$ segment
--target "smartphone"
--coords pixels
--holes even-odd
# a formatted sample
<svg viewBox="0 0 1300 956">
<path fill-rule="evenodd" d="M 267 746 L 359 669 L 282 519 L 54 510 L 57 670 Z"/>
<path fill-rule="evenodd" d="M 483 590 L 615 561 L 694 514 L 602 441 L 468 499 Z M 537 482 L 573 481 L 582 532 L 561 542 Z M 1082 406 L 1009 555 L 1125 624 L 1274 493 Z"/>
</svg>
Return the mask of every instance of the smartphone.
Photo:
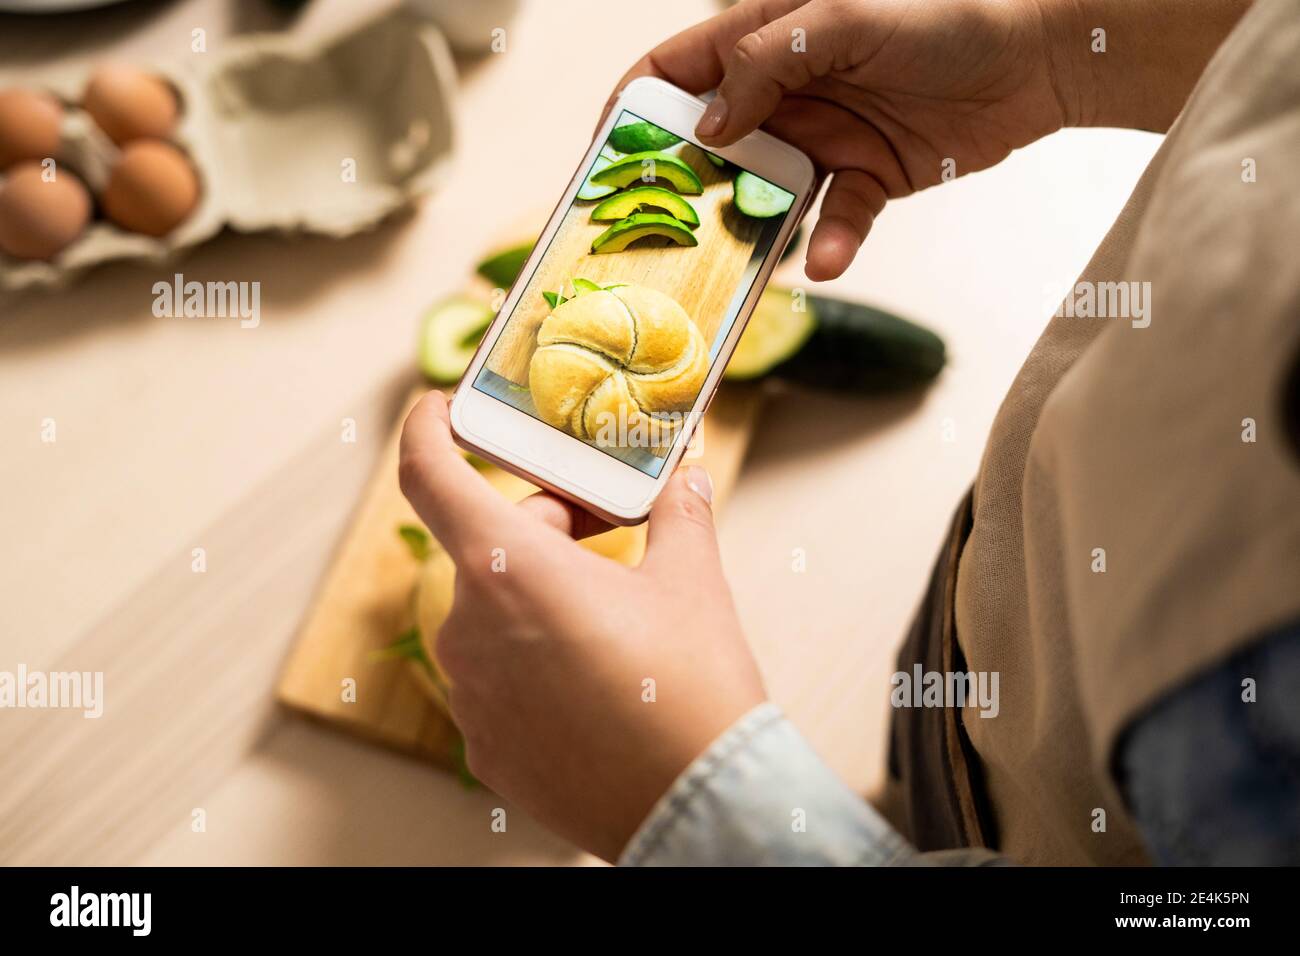
<svg viewBox="0 0 1300 956">
<path fill-rule="evenodd" d="M 641 77 L 623 89 L 480 344 L 451 403 L 452 433 L 460 446 L 618 525 L 639 524 L 688 448 L 759 296 L 815 191 L 815 168 L 803 152 L 760 130 L 727 148 L 708 151 L 692 138 L 706 103 L 661 80 Z"/>
</svg>

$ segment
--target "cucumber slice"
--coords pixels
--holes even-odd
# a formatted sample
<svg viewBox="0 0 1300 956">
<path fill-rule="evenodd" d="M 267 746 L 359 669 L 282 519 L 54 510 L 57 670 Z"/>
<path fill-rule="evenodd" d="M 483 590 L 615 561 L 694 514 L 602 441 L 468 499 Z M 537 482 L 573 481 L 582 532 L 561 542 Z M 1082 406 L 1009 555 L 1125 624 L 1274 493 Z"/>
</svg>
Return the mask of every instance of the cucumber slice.
<svg viewBox="0 0 1300 956">
<path fill-rule="evenodd" d="M 591 221 L 596 222 L 617 221 L 643 209 L 657 209 L 675 217 L 692 228 L 697 227 L 700 221 L 692 205 L 676 193 L 657 187 L 646 186 L 634 188 L 614 195 L 598 204 L 591 213 Z"/>
<path fill-rule="evenodd" d="M 711 152 L 705 151 L 705 154 L 710 163 L 712 163 L 715 167 L 722 168 L 725 166 L 726 162 L 723 158 Z"/>
<path fill-rule="evenodd" d="M 476 267 L 476 272 L 496 287 L 508 289 L 516 279 L 533 247 L 534 242 L 528 242 L 499 251 L 480 262 Z"/>
<path fill-rule="evenodd" d="M 782 189 L 746 171 L 740 171 L 733 180 L 733 197 L 735 205 L 742 213 L 753 218 L 769 218 L 783 214 L 789 210 L 793 202 L 794 196 Z"/>
<path fill-rule="evenodd" d="M 815 326 L 814 315 L 807 309 L 796 311 L 794 298 L 790 290 L 770 287 L 763 292 L 728 364 L 723 377 L 729 380 L 748 380 L 761 377 L 778 365 L 796 355 L 813 333 Z"/>
<path fill-rule="evenodd" d="M 702 192 L 701 181 L 691 166 L 678 157 L 659 151 L 644 151 L 630 154 L 612 162 L 589 177 L 590 184 L 618 189 L 640 180 L 647 168 L 642 165 L 647 162 L 653 163 L 654 180 L 668 183 L 679 193 L 696 195 Z"/>
<path fill-rule="evenodd" d="M 699 243 L 687 226 L 672 216 L 648 213 L 638 213 L 619 221 L 598 236 L 592 243 L 591 252 L 597 254 L 623 251 L 632 241 L 649 236 L 664 236 L 683 246 L 695 246 Z"/>
<path fill-rule="evenodd" d="M 458 296 L 441 301 L 430 308 L 424 316 L 419 349 L 420 367 L 425 376 L 434 383 L 445 384 L 455 383 L 461 378 L 494 314 L 485 303 Z"/>
<path fill-rule="evenodd" d="M 575 198 L 579 200 L 594 200 L 602 198 L 616 191 L 618 187 L 614 186 L 597 184 L 593 182 L 595 175 L 609 166 L 614 162 L 615 158 L 602 151 L 593 162 L 592 170 L 587 179 L 577 192 Z"/>
<path fill-rule="evenodd" d="M 622 153 L 631 153 L 663 150 L 682 142 L 681 138 L 649 122 L 640 121 L 616 127 L 609 135 L 608 144 Z"/>
<path fill-rule="evenodd" d="M 815 330 L 797 354 L 774 369 L 773 375 L 814 388 L 867 395 L 889 393 L 917 387 L 935 379 L 947 360 L 944 341 L 930 330 L 882 310 L 861 304 L 817 296 L 808 296 L 808 307 L 815 320 Z"/>
</svg>

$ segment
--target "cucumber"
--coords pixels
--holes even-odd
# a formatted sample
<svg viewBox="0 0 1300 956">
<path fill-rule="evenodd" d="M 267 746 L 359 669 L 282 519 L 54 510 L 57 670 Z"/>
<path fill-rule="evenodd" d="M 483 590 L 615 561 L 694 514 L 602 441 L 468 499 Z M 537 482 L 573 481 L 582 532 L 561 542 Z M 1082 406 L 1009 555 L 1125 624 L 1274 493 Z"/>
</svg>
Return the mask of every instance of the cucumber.
<svg viewBox="0 0 1300 956">
<path fill-rule="evenodd" d="M 419 358 L 421 370 L 430 381 L 440 384 L 453 384 L 461 378 L 494 315 L 493 311 L 484 303 L 461 296 L 455 296 L 435 304 L 425 313 L 420 337 Z"/>
<path fill-rule="evenodd" d="M 744 214 L 753 218 L 769 218 L 783 214 L 789 210 L 795 198 L 792 194 L 746 171 L 740 171 L 733 180 L 733 200 L 737 208 Z"/>
<path fill-rule="evenodd" d="M 595 186 L 607 186 L 617 190 L 641 179 L 649 167 L 642 165 L 648 162 L 653 164 L 654 179 L 672 186 L 679 193 L 699 195 L 703 188 L 698 176 L 690 165 L 678 157 L 659 151 L 644 151 L 627 155 L 610 163 L 590 176 L 588 182 Z"/>
<path fill-rule="evenodd" d="M 649 236 L 664 236 L 683 246 L 697 246 L 698 241 L 686 225 L 672 216 L 649 213 L 638 213 L 616 222 L 592 241 L 591 254 L 622 252 L 632 241 Z"/>
<path fill-rule="evenodd" d="M 796 301 L 789 290 L 770 287 L 763 292 L 731 357 L 724 374 L 728 380 L 749 380 L 761 377 L 799 352 L 815 329 L 815 319 L 809 310 L 796 311 L 795 306 Z"/>
<path fill-rule="evenodd" d="M 645 186 L 623 191 L 604 200 L 592 210 L 591 217 L 592 222 L 616 221 L 644 209 L 661 210 L 693 228 L 701 223 L 692 205 L 676 193 L 659 187 Z"/>
<path fill-rule="evenodd" d="M 649 122 L 641 121 L 616 127 L 609 135 L 608 144 L 622 153 L 631 153 L 663 150 L 682 142 L 681 138 Z"/>
<path fill-rule="evenodd" d="M 594 200 L 602 198 L 616 191 L 618 187 L 609 185 L 594 184 L 593 179 L 595 175 L 613 163 L 617 157 L 607 155 L 603 149 L 593 162 L 592 168 L 587 179 L 577 192 L 575 198 L 579 200 Z"/>
<path fill-rule="evenodd" d="M 772 369 L 772 375 L 813 388 L 856 394 L 883 394 L 916 387 L 934 380 L 947 361 L 944 341 L 930 330 L 879 309 L 857 303 L 810 295 L 806 304 L 815 321 L 814 331 L 797 353 Z"/>
<path fill-rule="evenodd" d="M 534 245 L 533 241 L 517 245 L 497 252 L 480 262 L 476 267 L 476 273 L 498 288 L 509 289 L 517 277 Z"/>
<path fill-rule="evenodd" d="M 725 167 L 727 161 L 712 152 L 704 151 L 706 157 L 711 164 L 720 169 Z"/>
</svg>

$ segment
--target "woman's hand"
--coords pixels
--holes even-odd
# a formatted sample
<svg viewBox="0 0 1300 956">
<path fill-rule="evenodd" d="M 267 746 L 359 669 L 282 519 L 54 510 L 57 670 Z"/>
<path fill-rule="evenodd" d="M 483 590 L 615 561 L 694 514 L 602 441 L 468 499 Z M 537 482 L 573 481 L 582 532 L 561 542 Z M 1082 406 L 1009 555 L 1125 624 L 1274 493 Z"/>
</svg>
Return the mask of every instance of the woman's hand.
<svg viewBox="0 0 1300 956">
<path fill-rule="evenodd" d="M 465 737 L 469 767 L 484 783 L 584 848 L 612 861 L 678 774 L 734 721 L 766 698 L 758 672 L 738 622 L 719 560 L 707 474 L 700 468 L 679 469 L 653 507 L 646 555 L 640 567 L 630 569 L 578 546 L 572 538 L 605 530 L 591 516 L 549 495 L 538 494 L 514 505 L 492 489 L 451 441 L 445 397 L 432 391 L 412 410 L 402 433 L 400 471 L 402 491 L 457 564 L 455 606 L 436 640 L 437 660 L 449 678 L 451 713 Z"/>
<path fill-rule="evenodd" d="M 1251 0 L 1205 0 L 1190 17 L 1186 0 L 748 0 L 667 40 L 640 60 L 619 83 L 619 89 L 638 76 L 657 76 L 693 93 L 719 89 L 695 132 L 706 145 L 727 146 L 760 125 L 805 151 L 830 181 L 809 245 L 806 272 L 813 281 L 832 279 L 846 270 L 886 201 L 995 164 L 1012 151 L 1067 125 L 1117 125 L 1162 130 L 1173 120 L 1208 58 Z M 1097 29 L 1110 45 L 1098 52 Z"/>
</svg>

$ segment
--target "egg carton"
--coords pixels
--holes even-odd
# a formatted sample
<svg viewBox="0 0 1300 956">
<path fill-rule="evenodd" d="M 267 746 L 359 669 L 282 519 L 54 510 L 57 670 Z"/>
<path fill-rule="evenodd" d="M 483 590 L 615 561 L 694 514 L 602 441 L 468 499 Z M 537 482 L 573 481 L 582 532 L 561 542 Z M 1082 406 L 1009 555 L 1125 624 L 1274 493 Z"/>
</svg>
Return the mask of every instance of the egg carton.
<svg viewBox="0 0 1300 956">
<path fill-rule="evenodd" d="M 171 141 L 185 151 L 197 170 L 201 191 L 196 208 L 163 238 L 129 232 L 99 217 L 92 220 L 84 233 L 49 261 L 24 261 L 0 254 L 0 289 L 8 291 L 62 285 L 91 267 L 111 261 L 163 262 L 228 228 L 243 232 L 274 231 L 344 237 L 370 228 L 435 185 L 450 158 L 453 139 L 452 97 L 456 71 L 444 38 L 435 27 L 399 11 L 341 33 L 307 40 L 282 34 L 253 35 L 228 42 L 218 53 L 195 53 L 184 60 L 141 65 L 173 85 L 181 110 Z M 102 187 L 120 151 L 77 104 L 94 64 L 89 64 L 26 84 L 49 91 L 66 104 L 59 162 L 80 175 L 95 195 Z"/>
</svg>

